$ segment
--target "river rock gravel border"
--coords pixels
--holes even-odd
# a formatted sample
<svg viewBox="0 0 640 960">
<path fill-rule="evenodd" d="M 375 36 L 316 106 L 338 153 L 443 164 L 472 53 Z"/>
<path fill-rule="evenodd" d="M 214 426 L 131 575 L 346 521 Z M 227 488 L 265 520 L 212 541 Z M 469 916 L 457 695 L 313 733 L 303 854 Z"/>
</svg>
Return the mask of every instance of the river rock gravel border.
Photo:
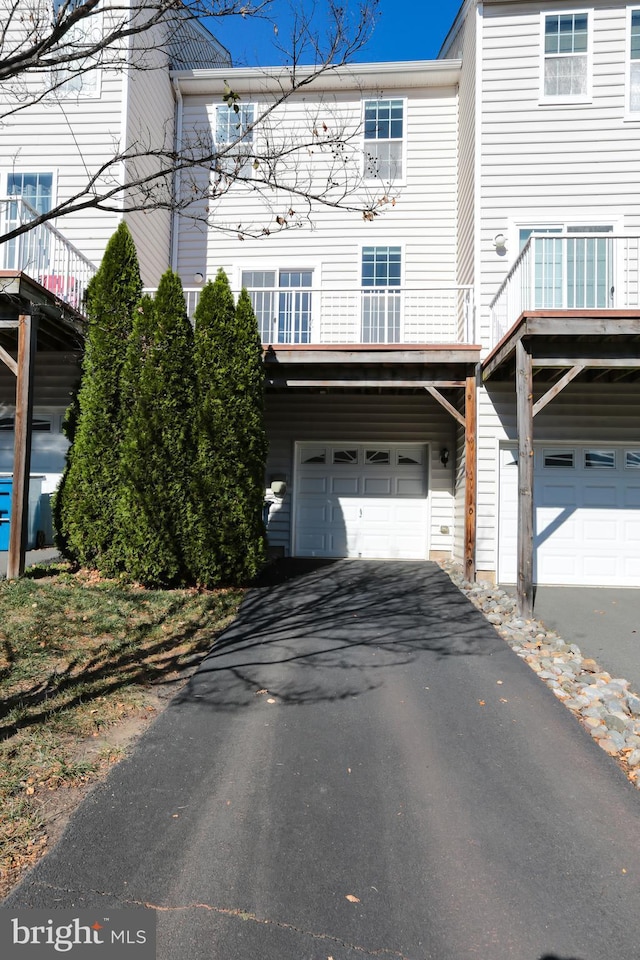
<svg viewBox="0 0 640 960">
<path fill-rule="evenodd" d="M 631 690 L 628 680 L 613 677 L 594 660 L 584 656 L 576 644 L 568 644 L 556 633 L 535 619 L 524 619 L 518 615 L 516 599 L 503 589 L 482 581 L 472 582 L 465 579 L 459 566 L 451 561 L 442 561 L 440 565 L 454 583 L 483 614 L 514 652 L 529 665 L 573 714 L 603 750 L 618 761 L 630 781 L 640 790 L 640 696 Z"/>
</svg>

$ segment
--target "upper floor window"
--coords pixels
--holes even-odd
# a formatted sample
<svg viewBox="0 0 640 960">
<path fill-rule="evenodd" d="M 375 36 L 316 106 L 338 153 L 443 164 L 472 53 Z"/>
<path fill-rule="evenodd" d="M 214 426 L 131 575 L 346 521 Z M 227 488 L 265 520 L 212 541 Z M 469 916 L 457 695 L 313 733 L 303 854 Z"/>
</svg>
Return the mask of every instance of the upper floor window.
<svg viewBox="0 0 640 960">
<path fill-rule="evenodd" d="M 23 199 L 35 213 L 47 213 L 53 205 L 54 176 L 52 172 L 33 172 L 9 171 L 3 184 L 5 196 L 9 199 L 0 202 L 0 226 L 3 232 L 8 232 L 33 218 L 33 214 L 25 205 L 18 202 L 19 198 Z M 0 247 L 0 268 L 10 270 L 26 269 L 38 261 L 39 253 L 38 241 L 39 235 L 35 232 L 28 232 L 21 237 L 14 237 Z"/>
<path fill-rule="evenodd" d="M 386 100 L 368 100 L 364 102 L 364 179 L 378 179 L 389 183 L 403 177 L 404 102 L 402 99 L 388 99 Z"/>
<path fill-rule="evenodd" d="M 363 343 L 400 343 L 401 325 L 401 280 L 402 254 L 400 246 L 367 246 L 362 248 L 362 298 L 361 337 Z"/>
<path fill-rule="evenodd" d="M 70 25 L 61 42 L 60 53 L 64 54 L 68 51 L 70 58 L 67 63 L 62 62 L 53 69 L 51 79 L 57 95 L 61 97 L 73 96 L 90 99 L 98 98 L 100 94 L 100 48 L 103 37 L 102 11 L 99 6 L 87 16 Z M 83 0 L 54 0 L 53 5 L 54 19 L 65 22 L 77 7 L 83 6 Z"/>
<path fill-rule="evenodd" d="M 589 18 L 587 12 L 574 12 L 570 13 L 544 15 L 544 74 L 543 89 L 544 97 L 581 98 L 588 96 L 588 30 Z"/>
<path fill-rule="evenodd" d="M 216 149 L 219 153 L 224 151 L 223 155 L 216 161 L 216 170 L 223 173 L 247 175 L 250 168 L 249 159 L 253 149 L 253 125 L 255 118 L 255 109 L 253 104 L 236 104 L 232 106 L 222 104 L 216 106 L 215 123 L 215 137 Z"/>
<path fill-rule="evenodd" d="M 629 54 L 630 58 L 629 75 L 629 108 L 630 112 L 640 112 L 640 9 L 634 9 L 630 11 L 630 39 Z"/>
</svg>

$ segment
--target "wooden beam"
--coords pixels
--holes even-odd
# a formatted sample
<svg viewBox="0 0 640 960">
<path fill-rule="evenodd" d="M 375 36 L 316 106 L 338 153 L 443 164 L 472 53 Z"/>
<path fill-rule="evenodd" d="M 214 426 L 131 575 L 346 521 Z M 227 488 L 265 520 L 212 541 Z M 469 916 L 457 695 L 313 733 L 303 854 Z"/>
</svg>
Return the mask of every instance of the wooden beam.
<svg viewBox="0 0 640 960">
<path fill-rule="evenodd" d="M 537 316 L 528 316 L 526 322 L 527 334 L 532 335 L 538 335 L 542 334 L 567 336 L 588 335 L 592 336 L 603 335 L 640 335 L 640 314 L 633 317 L 586 317 L 560 316 L 556 315 L 548 318 Z"/>
<path fill-rule="evenodd" d="M 339 378 L 335 379 L 303 379 L 283 377 L 270 377 L 267 372 L 266 380 L 267 386 L 290 388 L 296 387 L 337 388 L 359 388 L 363 387 L 376 388 L 411 388 L 416 389 L 433 387 L 462 388 L 466 385 L 464 380 L 454 380 L 450 381 L 414 379 L 403 380 L 397 379 L 351 380 Z"/>
<path fill-rule="evenodd" d="M 469 581 L 474 581 L 476 577 L 476 562 L 477 468 L 476 435 L 477 429 L 477 382 L 475 375 L 467 378 L 465 393 L 465 517 L 464 544 L 464 562 L 465 578 Z"/>
<path fill-rule="evenodd" d="M 465 427 L 465 416 L 460 413 L 439 391 L 434 385 L 425 385 L 425 388 L 430 395 L 446 410 L 454 417 L 463 428 Z"/>
<path fill-rule="evenodd" d="M 18 370 L 18 366 L 17 362 L 4 348 L 0 346 L 0 359 L 11 371 L 17 377 Z"/>
<path fill-rule="evenodd" d="M 584 365 L 578 364 L 565 373 L 532 407 L 532 417 L 534 417 L 552 400 L 576 377 L 584 370 Z"/>
<path fill-rule="evenodd" d="M 640 367 L 640 357 L 622 357 L 618 356 L 614 357 L 593 357 L 577 356 L 572 358 L 568 357 L 540 357 L 534 356 L 533 361 L 533 365 L 537 368 L 548 368 L 567 367 L 580 364 L 582 367 L 603 368 L 625 368 L 634 369 Z"/>
<path fill-rule="evenodd" d="M 518 609 L 521 616 L 531 618 L 533 611 L 533 491 L 534 467 L 533 434 L 533 385 L 532 358 L 521 339 L 516 345 L 516 394 L 518 449 L 518 525 L 517 534 L 518 554 L 517 593 Z"/>
<path fill-rule="evenodd" d="M 11 520 L 7 569 L 7 579 L 16 579 L 24 574 L 27 536 L 28 504 L 31 451 L 31 430 L 33 415 L 33 383 L 37 334 L 37 320 L 30 315 L 21 315 L 19 319 L 19 327 L 14 452 Z"/>
</svg>

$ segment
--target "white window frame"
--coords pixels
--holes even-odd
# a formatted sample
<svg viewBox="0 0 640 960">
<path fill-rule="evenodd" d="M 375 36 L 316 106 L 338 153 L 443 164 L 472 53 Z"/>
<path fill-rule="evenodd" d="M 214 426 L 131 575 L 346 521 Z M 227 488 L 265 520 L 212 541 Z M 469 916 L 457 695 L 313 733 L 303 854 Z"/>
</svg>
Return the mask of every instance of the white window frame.
<svg viewBox="0 0 640 960">
<path fill-rule="evenodd" d="M 272 289 L 275 295 L 287 289 L 296 289 L 311 290 L 311 311 L 309 335 L 309 344 L 320 342 L 319 334 L 320 328 L 321 265 L 317 262 L 305 261 L 301 264 L 287 258 L 281 260 L 273 261 L 250 261 L 238 264 L 235 269 L 236 291 L 242 290 L 242 274 L 248 272 L 256 273 L 265 272 L 275 273 L 276 282 L 273 288 L 257 288 L 261 290 Z M 280 286 L 280 272 L 311 272 L 311 287 L 291 288 L 284 288 Z M 268 343 L 282 343 L 279 341 L 273 340 Z M 276 304 L 276 316 L 279 308 Z"/>
<path fill-rule="evenodd" d="M 102 77 L 102 68 L 97 60 L 94 66 L 90 66 L 84 73 L 74 74 L 67 80 L 63 78 L 69 69 L 62 66 L 52 70 L 46 82 L 47 88 L 52 84 L 59 84 L 53 92 L 56 98 L 64 100 L 97 100 L 101 99 Z M 69 32 L 67 36 L 70 43 L 87 40 L 91 42 L 100 40 L 104 34 L 103 11 L 98 10 L 90 16 L 78 22 Z M 75 4 L 70 2 L 68 13 L 72 11 Z M 54 2 L 54 12 L 60 4 Z"/>
<path fill-rule="evenodd" d="M 252 159 L 255 153 L 255 127 L 257 112 L 256 104 L 252 102 L 242 103 L 236 104 L 239 112 L 234 111 L 234 106 L 228 106 L 224 103 L 215 105 L 213 115 L 213 136 L 216 152 L 233 144 L 233 148 L 221 159 L 220 173 L 238 175 L 246 179 L 253 175 Z M 229 121 L 226 125 L 229 132 L 233 124 L 238 130 L 238 135 L 232 139 L 218 140 L 218 116 L 223 116 Z M 242 134 L 243 124 L 251 128 L 247 132 Z M 251 117 L 243 120 L 243 114 L 251 112 Z M 238 163 L 238 158 L 245 157 L 243 163 Z M 213 164 L 214 174 L 218 172 Z M 237 123 L 233 123 L 234 118 L 238 118 Z"/>
<path fill-rule="evenodd" d="M 364 96 L 362 101 L 361 112 L 363 171 L 363 178 L 366 183 L 389 186 L 394 185 L 400 186 L 406 183 L 407 153 L 407 98 L 400 96 L 390 96 L 386 97 L 376 96 Z M 402 138 L 365 138 L 365 125 L 366 105 L 372 103 L 381 103 L 384 102 L 400 102 L 402 106 Z M 392 178 L 385 178 L 378 175 L 372 176 L 368 174 L 367 145 L 373 143 L 401 143 L 401 174 Z"/>
<path fill-rule="evenodd" d="M 633 64 L 637 64 L 638 73 L 639 75 L 638 82 L 640 87 L 640 56 L 632 60 L 632 26 L 633 16 L 635 13 L 640 21 L 640 6 L 627 8 L 627 40 L 625 62 L 625 69 L 626 73 L 625 80 L 626 95 L 625 98 L 625 119 L 632 120 L 640 120 L 640 92 L 638 96 L 638 107 L 632 108 L 632 93 L 631 72 Z"/>
<path fill-rule="evenodd" d="M 539 104 L 544 105 L 550 105 L 588 103 L 592 102 L 592 86 L 593 10 L 585 7 L 580 9 L 558 10 L 554 9 L 542 11 L 540 15 L 540 71 Z M 556 54 L 547 54 L 545 49 L 546 39 L 546 26 L 547 18 L 555 16 L 563 17 L 585 15 L 587 19 L 587 52 Z M 579 94 L 567 94 L 551 95 L 545 93 L 546 65 L 549 59 L 558 59 L 562 57 L 586 57 L 586 88 L 584 92 Z"/>
<path fill-rule="evenodd" d="M 404 296 L 406 263 L 405 244 L 397 240 L 380 238 L 372 238 L 374 242 L 361 243 L 359 247 L 358 276 L 359 289 L 361 293 L 361 300 L 359 326 L 361 342 L 374 343 L 396 342 L 383 340 L 364 341 L 362 337 L 363 329 L 363 298 L 365 293 L 375 291 L 385 291 L 393 293 L 394 289 L 398 291 L 400 313 L 399 322 L 399 343 L 404 343 Z M 398 248 L 400 252 L 400 281 L 398 285 L 391 285 L 387 286 L 374 284 L 365 286 L 363 282 L 363 256 L 365 248 Z"/>
<path fill-rule="evenodd" d="M 9 212 L 7 200 L 24 198 L 23 194 L 14 194 L 10 197 L 8 191 L 8 183 L 10 175 L 48 174 L 52 177 L 51 192 L 51 210 L 57 204 L 58 175 L 58 169 L 40 164 L 29 164 L 24 166 L 14 166 L 10 168 L 0 168 L 0 198 L 3 202 L 0 211 L 0 224 L 3 230 L 8 229 L 9 219 Z M 16 245 L 20 239 L 22 244 L 35 242 L 35 235 L 28 233 L 23 235 L 23 238 L 16 238 L 0 246 L 0 269 L 13 269 L 14 259 L 16 255 Z M 50 222 L 55 225 L 55 218 Z"/>
</svg>

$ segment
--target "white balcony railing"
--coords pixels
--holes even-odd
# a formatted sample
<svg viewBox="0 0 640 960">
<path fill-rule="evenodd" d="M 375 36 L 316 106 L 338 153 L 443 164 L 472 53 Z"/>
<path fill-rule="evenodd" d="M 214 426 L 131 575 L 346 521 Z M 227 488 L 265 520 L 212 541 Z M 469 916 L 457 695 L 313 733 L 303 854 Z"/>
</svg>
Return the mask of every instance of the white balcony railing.
<svg viewBox="0 0 640 960">
<path fill-rule="evenodd" d="M 640 236 L 616 236 L 610 233 L 563 234 L 550 233 L 530 236 L 490 306 L 492 318 L 492 346 L 500 340 L 523 312 L 535 310 L 580 310 L 638 308 L 640 304 Z"/>
<path fill-rule="evenodd" d="M 9 241 L 0 244 L 0 269 L 23 272 L 39 283 L 57 298 L 82 313 L 87 284 L 96 271 L 95 265 L 63 237 L 61 233 L 49 223 L 41 223 Z M 15 227 L 33 221 L 38 214 L 23 198 L 0 198 L 0 238 Z"/>
<path fill-rule="evenodd" d="M 440 344 L 475 343 L 475 321 L 472 287 L 466 286 L 411 288 L 407 287 L 335 289 L 319 289 L 305 288 L 250 291 L 264 344 L 394 344 Z M 201 288 L 184 288 L 188 314 L 192 319 L 200 296 Z"/>
</svg>

